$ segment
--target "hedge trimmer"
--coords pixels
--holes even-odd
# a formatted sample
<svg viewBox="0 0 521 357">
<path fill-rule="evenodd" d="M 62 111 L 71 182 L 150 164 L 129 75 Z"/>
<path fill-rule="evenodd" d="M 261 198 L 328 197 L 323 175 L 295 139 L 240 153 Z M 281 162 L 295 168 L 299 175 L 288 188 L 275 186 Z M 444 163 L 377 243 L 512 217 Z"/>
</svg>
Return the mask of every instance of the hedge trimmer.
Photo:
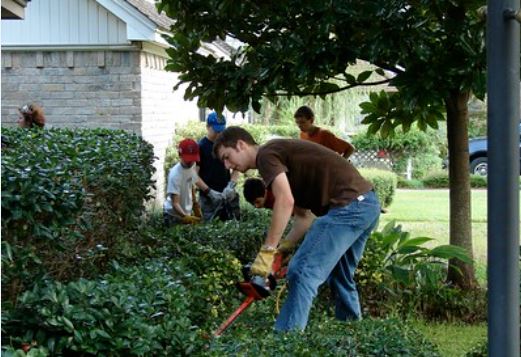
<svg viewBox="0 0 521 357">
<path fill-rule="evenodd" d="M 214 337 L 219 337 L 235 320 L 239 316 L 255 301 L 264 299 L 271 295 L 277 285 L 277 281 L 285 277 L 288 267 L 282 264 L 286 261 L 284 255 L 276 254 L 272 267 L 272 273 L 266 278 L 259 276 L 252 276 L 250 272 L 251 264 L 246 265 L 242 268 L 243 278 L 244 280 L 236 284 L 237 287 L 246 297 L 242 303 L 219 327 L 213 334 Z"/>
</svg>

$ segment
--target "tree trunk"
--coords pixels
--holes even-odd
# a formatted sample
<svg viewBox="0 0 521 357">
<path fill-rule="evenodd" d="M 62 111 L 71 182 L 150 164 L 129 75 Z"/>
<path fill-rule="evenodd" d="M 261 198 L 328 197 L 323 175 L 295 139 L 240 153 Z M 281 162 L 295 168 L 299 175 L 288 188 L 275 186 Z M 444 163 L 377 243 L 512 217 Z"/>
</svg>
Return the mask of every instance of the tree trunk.
<svg viewBox="0 0 521 357">
<path fill-rule="evenodd" d="M 469 92 L 453 91 L 445 101 L 447 113 L 447 132 L 449 156 L 450 217 L 450 244 L 462 247 L 466 250 L 469 256 L 473 259 L 473 250 L 471 226 L 471 197 L 469 167 L 468 134 L 468 108 Z M 474 265 L 466 264 L 458 260 L 449 260 L 449 267 L 448 280 L 463 289 L 470 289 L 476 286 Z"/>
</svg>

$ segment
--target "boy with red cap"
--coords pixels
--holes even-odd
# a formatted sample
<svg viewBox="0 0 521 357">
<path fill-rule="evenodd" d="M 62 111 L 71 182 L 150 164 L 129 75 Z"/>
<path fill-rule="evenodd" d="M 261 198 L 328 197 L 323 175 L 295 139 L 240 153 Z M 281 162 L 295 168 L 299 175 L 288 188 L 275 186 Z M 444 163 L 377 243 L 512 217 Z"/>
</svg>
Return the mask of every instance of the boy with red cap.
<svg viewBox="0 0 521 357">
<path fill-rule="evenodd" d="M 193 203 L 193 196 L 192 189 L 194 185 L 200 189 L 202 194 L 206 196 L 211 200 L 217 202 L 223 199 L 222 194 L 210 189 L 198 176 L 196 170 L 195 163 L 200 160 L 199 147 L 197 143 L 191 139 L 183 139 L 178 146 L 178 150 L 180 161 L 170 171 L 168 177 L 167 192 L 167 196 L 163 206 L 164 218 L 165 225 L 169 226 L 173 224 L 181 223 L 186 224 L 197 224 L 201 219 L 201 213 L 194 210 Z"/>
</svg>

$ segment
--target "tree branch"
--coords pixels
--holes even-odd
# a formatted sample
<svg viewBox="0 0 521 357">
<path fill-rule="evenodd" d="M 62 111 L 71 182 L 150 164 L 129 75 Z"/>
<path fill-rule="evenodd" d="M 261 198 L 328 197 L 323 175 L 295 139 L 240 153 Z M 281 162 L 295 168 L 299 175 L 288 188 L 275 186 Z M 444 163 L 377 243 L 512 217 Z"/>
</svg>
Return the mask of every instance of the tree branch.
<svg viewBox="0 0 521 357">
<path fill-rule="evenodd" d="M 383 80 L 374 82 L 366 82 L 358 83 L 339 88 L 334 90 L 322 92 L 306 92 L 284 93 L 276 93 L 274 94 L 275 96 L 284 97 L 297 96 L 320 95 L 324 95 L 336 93 L 356 87 L 364 85 L 370 86 L 384 84 L 388 83 L 392 80 L 391 79 L 387 79 Z"/>
</svg>

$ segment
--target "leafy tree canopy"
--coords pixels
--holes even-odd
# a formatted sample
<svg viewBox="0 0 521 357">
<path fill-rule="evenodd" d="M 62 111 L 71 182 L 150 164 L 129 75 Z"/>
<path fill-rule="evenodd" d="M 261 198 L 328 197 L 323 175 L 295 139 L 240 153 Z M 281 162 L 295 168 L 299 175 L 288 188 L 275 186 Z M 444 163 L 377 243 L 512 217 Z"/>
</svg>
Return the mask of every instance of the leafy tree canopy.
<svg viewBox="0 0 521 357">
<path fill-rule="evenodd" d="M 317 95 L 322 96 L 362 85 L 388 83 L 396 88 L 397 92 L 374 94 L 363 108 L 371 132 L 381 131 L 384 136 L 401 123 L 406 130 L 417 120 L 420 128 L 437 127 L 437 121 L 443 118 L 442 112 L 447 99 L 455 92 L 472 92 L 481 99 L 485 94 L 485 78 L 484 21 L 479 15 L 479 8 L 486 3 L 482 0 L 375 0 L 367 1 L 345 0 L 339 1 L 305 0 L 251 1 L 211 0 L 160 0 L 157 7 L 175 20 L 168 42 L 173 46 L 169 51 L 170 59 L 166 69 L 180 73 L 180 83 L 188 83 L 184 98 L 198 98 L 200 106 L 214 108 L 220 112 L 226 105 L 231 111 L 246 111 L 251 105 L 258 113 L 262 97 Z M 239 45 L 230 58 L 218 58 L 200 53 L 201 43 L 234 38 Z M 347 69 L 358 60 L 364 60 L 376 66 L 376 76 L 369 70 L 354 76 Z"/>
</svg>

